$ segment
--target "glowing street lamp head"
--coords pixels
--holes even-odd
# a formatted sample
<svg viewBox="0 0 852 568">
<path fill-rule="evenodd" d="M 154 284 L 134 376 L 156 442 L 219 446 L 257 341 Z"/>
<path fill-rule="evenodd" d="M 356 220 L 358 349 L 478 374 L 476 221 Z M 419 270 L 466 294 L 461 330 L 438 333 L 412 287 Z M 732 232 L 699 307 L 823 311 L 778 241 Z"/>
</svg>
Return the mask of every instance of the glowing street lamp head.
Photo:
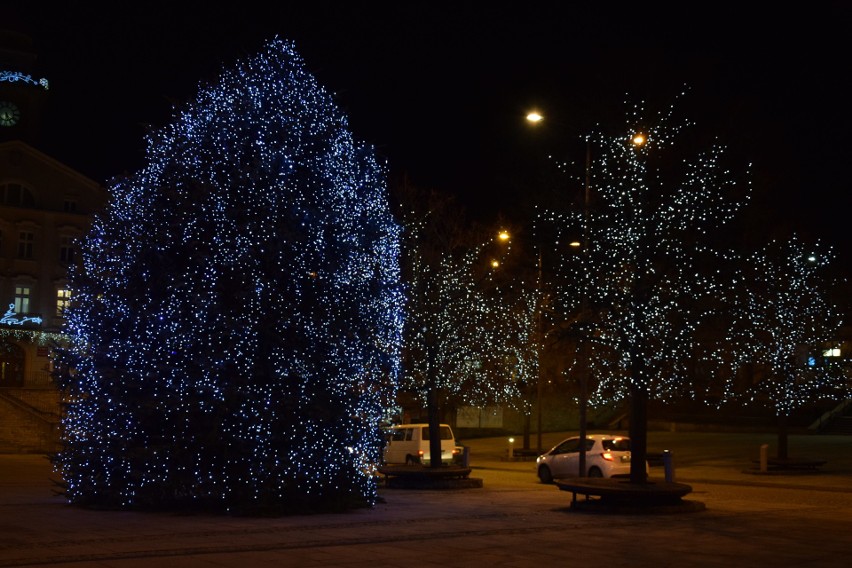
<svg viewBox="0 0 852 568">
<path fill-rule="evenodd" d="M 535 111 L 532 111 L 527 114 L 526 119 L 529 122 L 533 123 L 537 123 L 541 121 L 544 117 L 539 112 Z"/>
<path fill-rule="evenodd" d="M 632 136 L 631 141 L 634 146 L 640 147 L 644 145 L 647 141 L 646 136 L 639 131 Z"/>
<path fill-rule="evenodd" d="M 504 242 L 509 240 L 510 239 L 510 235 L 507 231 L 503 230 L 498 233 L 498 238 L 499 240 Z"/>
</svg>

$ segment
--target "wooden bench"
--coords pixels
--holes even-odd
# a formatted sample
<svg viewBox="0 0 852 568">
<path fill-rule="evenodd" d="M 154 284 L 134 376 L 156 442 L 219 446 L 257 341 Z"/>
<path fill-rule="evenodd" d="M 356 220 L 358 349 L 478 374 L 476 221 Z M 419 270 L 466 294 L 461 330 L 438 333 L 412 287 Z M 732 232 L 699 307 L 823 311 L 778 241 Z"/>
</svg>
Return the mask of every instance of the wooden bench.
<svg viewBox="0 0 852 568">
<path fill-rule="evenodd" d="M 670 482 L 650 482 L 635 484 L 626 479 L 614 478 L 577 478 L 573 479 L 555 479 L 554 483 L 560 490 L 572 493 L 572 507 L 576 507 L 578 495 L 584 496 L 587 501 L 596 496 L 605 504 L 642 506 L 670 505 L 679 503 L 683 497 L 692 491 L 692 487 L 686 484 Z"/>
<path fill-rule="evenodd" d="M 384 477 L 384 483 L 386 487 L 432 489 L 482 487 L 482 480 L 470 478 L 471 468 L 462 466 L 450 465 L 444 465 L 440 467 L 433 467 L 418 465 L 383 465 L 376 470 Z"/>
</svg>

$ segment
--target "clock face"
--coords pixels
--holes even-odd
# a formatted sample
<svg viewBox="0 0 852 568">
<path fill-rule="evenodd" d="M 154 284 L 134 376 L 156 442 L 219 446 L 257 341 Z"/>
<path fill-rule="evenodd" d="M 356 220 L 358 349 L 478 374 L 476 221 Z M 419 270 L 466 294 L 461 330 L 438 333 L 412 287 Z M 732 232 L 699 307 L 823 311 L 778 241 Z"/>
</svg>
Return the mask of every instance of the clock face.
<svg viewBox="0 0 852 568">
<path fill-rule="evenodd" d="M 7 101 L 0 101 L 0 126 L 12 126 L 16 124 L 20 118 L 20 111 L 16 105 Z"/>
</svg>

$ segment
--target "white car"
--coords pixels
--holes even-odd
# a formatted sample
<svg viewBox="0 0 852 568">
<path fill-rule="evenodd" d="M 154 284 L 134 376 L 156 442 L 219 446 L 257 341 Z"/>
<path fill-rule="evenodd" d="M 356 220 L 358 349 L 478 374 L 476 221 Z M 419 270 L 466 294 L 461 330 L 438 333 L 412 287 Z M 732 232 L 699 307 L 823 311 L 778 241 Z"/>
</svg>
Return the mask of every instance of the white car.
<svg viewBox="0 0 852 568">
<path fill-rule="evenodd" d="M 631 463 L 630 438 L 623 436 L 598 434 L 586 435 L 586 452 L 585 461 L 587 477 L 629 477 Z M 553 479 L 573 477 L 579 477 L 580 436 L 574 436 L 564 440 L 545 453 L 539 456 L 536 461 L 536 471 L 541 483 L 551 483 Z M 646 475 L 651 471 L 646 460 Z"/>
</svg>

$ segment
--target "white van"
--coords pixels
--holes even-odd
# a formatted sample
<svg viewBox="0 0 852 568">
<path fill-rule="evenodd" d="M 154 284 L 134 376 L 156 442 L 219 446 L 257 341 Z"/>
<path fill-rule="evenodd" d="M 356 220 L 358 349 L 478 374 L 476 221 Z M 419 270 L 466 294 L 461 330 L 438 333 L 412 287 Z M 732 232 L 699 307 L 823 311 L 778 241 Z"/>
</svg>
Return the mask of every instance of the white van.
<svg viewBox="0 0 852 568">
<path fill-rule="evenodd" d="M 431 463 L 430 448 L 429 425 L 424 423 L 391 426 L 385 429 L 385 437 L 386 443 L 383 455 L 385 464 L 427 464 Z M 455 460 L 458 450 L 451 427 L 447 424 L 440 424 L 441 452 L 441 459 L 442 463 L 450 464 Z"/>
</svg>

